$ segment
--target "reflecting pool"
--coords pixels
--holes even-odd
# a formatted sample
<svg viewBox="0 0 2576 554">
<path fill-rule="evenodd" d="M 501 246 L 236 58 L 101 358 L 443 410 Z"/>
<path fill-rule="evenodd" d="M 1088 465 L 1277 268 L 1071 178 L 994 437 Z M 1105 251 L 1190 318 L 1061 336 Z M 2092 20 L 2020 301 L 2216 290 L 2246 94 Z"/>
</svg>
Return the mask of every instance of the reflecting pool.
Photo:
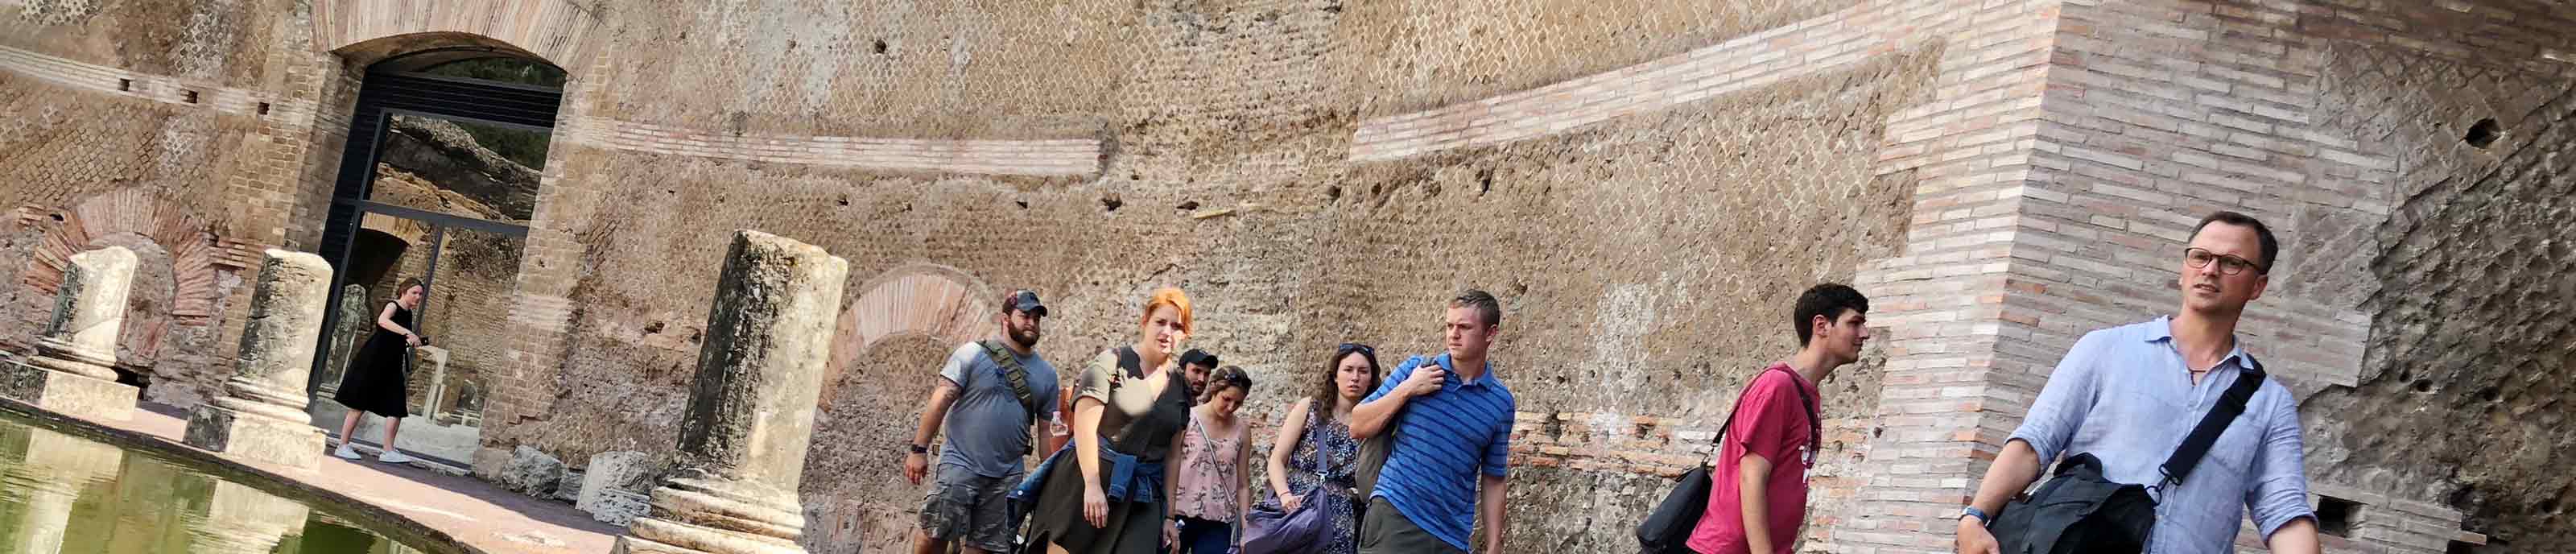
<svg viewBox="0 0 2576 554">
<path fill-rule="evenodd" d="M 190 464 L 38 427 L 12 414 L 0 413 L 0 554 L 137 554 L 192 553 L 296 554 L 353 553 L 404 554 L 422 552 L 352 523 L 351 519 L 192 468 Z"/>
</svg>

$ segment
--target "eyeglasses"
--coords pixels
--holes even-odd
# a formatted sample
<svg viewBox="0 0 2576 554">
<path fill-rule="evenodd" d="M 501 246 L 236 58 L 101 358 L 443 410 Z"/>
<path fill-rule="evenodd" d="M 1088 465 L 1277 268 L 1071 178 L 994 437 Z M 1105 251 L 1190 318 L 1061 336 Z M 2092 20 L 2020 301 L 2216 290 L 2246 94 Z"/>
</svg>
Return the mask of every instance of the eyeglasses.
<svg viewBox="0 0 2576 554">
<path fill-rule="evenodd" d="M 2231 255 L 2221 255 L 2202 248 L 2187 248 L 2185 252 L 2185 260 L 2188 266 L 2195 269 L 2204 268 L 2214 261 L 2218 262 L 2221 274 L 2233 276 L 2252 270 L 2259 274 L 2268 272 L 2268 269 L 2260 267 L 2253 262 L 2243 258 Z"/>
<path fill-rule="evenodd" d="M 1369 345 L 1357 343 L 1342 343 L 1336 349 L 1342 353 L 1357 352 L 1365 354 L 1374 357 L 1374 349 Z"/>
</svg>

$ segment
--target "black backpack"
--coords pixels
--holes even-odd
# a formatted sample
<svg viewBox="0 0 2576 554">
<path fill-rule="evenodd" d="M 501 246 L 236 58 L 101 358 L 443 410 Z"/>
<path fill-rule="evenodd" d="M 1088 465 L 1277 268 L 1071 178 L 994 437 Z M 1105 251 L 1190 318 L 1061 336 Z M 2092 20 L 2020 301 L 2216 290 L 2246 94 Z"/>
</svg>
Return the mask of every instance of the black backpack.
<svg viewBox="0 0 2576 554">
<path fill-rule="evenodd" d="M 2060 463 L 2054 477 L 2031 494 L 2008 503 L 1988 526 L 2004 554 L 2142 553 L 2155 522 L 2157 503 L 2148 485 L 2117 483 L 2104 476 L 2103 463 L 2090 453 L 2079 453 Z M 2153 488 L 2179 483 L 2191 472 L 2233 420 L 2243 412 L 2251 397 L 2267 377 L 2250 355 L 2243 358 L 2246 369 L 2161 466 L 2166 479 Z"/>
<path fill-rule="evenodd" d="M 1636 533 L 1644 554 L 1694 554 L 1685 543 L 1709 508 L 1712 481 L 1710 464 L 1704 459 L 1698 467 L 1681 476 L 1673 491 L 1667 495 L 1638 527 Z M 1811 448 L 1822 448 L 1813 442 L 1822 440 L 1820 420 L 1814 400 L 1801 385 L 1792 382 L 1792 388 L 1798 392 L 1807 409 L 1811 427 Z M 1748 382 L 1726 420 L 1712 440 L 1714 457 L 1723 451 L 1722 442 L 1736 414 L 1733 410 L 1739 410 L 1745 393 L 1749 391 L 1752 382 Z"/>
</svg>

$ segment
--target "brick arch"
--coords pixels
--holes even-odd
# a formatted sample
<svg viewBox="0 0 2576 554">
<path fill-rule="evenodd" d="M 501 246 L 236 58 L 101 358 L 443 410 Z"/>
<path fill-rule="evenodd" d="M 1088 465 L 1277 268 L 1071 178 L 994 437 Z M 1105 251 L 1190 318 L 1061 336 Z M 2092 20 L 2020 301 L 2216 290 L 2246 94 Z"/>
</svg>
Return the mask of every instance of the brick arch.
<svg viewBox="0 0 2576 554">
<path fill-rule="evenodd" d="M 315 44 L 365 65 L 392 55 L 434 47 L 455 46 L 489 47 L 535 57 L 562 66 L 576 65 L 588 55 L 601 27 L 600 11 L 566 0 L 476 0 L 426 3 L 401 0 L 315 0 L 313 22 Z"/>
<path fill-rule="evenodd" d="M 986 336 L 994 330 L 995 299 L 989 286 L 958 268 L 928 263 L 911 263 L 888 270 L 857 287 L 851 301 L 845 303 L 839 319 L 828 371 L 819 400 L 829 402 L 842 374 L 877 343 L 892 338 L 921 337 L 952 344 Z"/>
<path fill-rule="evenodd" d="M 223 299 L 239 283 L 234 275 L 250 266 L 250 254 L 215 235 L 212 224 L 139 185 L 99 194 L 54 211 L 30 205 L 21 212 L 41 224 L 41 237 L 28 252 L 28 265 L 20 274 L 20 282 L 41 297 L 51 297 L 61 284 L 71 255 L 110 245 L 113 238 L 136 235 L 164 250 L 168 257 L 173 290 L 166 314 L 133 314 L 126 320 L 124 333 L 130 349 L 137 352 L 157 352 L 160 325 L 206 327 L 219 322 Z"/>
</svg>

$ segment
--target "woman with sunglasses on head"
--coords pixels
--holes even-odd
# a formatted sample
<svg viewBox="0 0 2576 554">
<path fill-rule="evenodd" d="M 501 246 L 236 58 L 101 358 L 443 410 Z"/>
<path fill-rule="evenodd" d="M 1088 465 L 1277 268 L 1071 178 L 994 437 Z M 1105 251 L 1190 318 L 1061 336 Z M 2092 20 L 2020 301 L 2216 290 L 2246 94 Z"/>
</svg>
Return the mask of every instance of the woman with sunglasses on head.
<svg viewBox="0 0 2576 554">
<path fill-rule="evenodd" d="M 1199 406 L 1193 409 L 1191 426 L 1185 433 L 1178 464 L 1171 469 L 1178 474 L 1172 495 L 1174 529 L 1168 532 L 1176 551 L 1185 554 L 1227 554 L 1240 546 L 1240 536 L 1234 528 L 1242 522 L 1250 504 L 1249 487 L 1247 426 L 1237 414 L 1253 382 L 1245 371 L 1237 366 L 1224 366 L 1211 372 L 1205 380 Z"/>
<path fill-rule="evenodd" d="M 1268 480 L 1273 496 L 1262 503 L 1289 513 L 1310 502 L 1327 511 L 1331 525 L 1329 544 L 1315 552 L 1326 554 L 1351 554 L 1357 552 L 1357 509 L 1362 499 L 1354 499 L 1354 470 L 1359 460 L 1360 442 L 1352 437 L 1348 426 L 1351 412 L 1365 396 L 1378 387 L 1382 375 L 1373 347 L 1347 342 L 1338 347 L 1327 361 L 1317 389 L 1291 407 L 1281 424 L 1268 461 Z"/>
<path fill-rule="evenodd" d="M 1066 448 L 1055 452 L 1012 497 L 1032 503 L 1025 551 L 1074 554 L 1149 554 L 1160 550 L 1174 474 L 1164 467 L 1189 425 L 1193 397 L 1179 362 L 1183 341 L 1193 329 L 1189 298 L 1177 287 L 1157 290 L 1144 306 L 1135 344 L 1105 351 L 1085 365 L 1080 375 L 1070 426 L 1073 437 Z"/>
</svg>

